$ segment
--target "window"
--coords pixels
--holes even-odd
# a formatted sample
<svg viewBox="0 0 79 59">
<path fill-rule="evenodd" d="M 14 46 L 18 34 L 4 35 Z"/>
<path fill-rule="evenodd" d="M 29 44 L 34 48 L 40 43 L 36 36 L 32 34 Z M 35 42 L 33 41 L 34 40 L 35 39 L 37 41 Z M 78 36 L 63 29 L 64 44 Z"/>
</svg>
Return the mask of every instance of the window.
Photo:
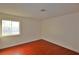
<svg viewBox="0 0 79 59">
<path fill-rule="evenodd" d="M 4 20 L 2 20 L 2 36 L 5 36 L 16 35 L 20 34 L 20 27 L 19 29 L 20 25 L 19 27 L 20 23 L 21 22 L 16 21 Z"/>
</svg>

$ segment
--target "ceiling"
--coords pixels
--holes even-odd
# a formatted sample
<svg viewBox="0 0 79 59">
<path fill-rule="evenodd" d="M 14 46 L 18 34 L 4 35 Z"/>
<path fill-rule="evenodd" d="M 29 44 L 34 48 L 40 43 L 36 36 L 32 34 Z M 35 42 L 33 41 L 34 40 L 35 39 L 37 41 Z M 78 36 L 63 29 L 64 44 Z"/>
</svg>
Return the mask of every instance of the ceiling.
<svg viewBox="0 0 79 59">
<path fill-rule="evenodd" d="M 14 15 L 18 16 L 27 17 L 33 18 L 36 19 L 45 19 L 53 17 L 55 17 L 63 15 L 72 13 L 77 12 L 79 12 L 79 4 L 75 3 L 71 4 L 70 2 L 70 4 L 66 3 L 14 3 L 16 4 L 12 3 L 7 4 L 9 3 L 0 3 L 0 12 Z M 39 10 L 44 9 L 47 11 L 42 12 Z"/>
</svg>

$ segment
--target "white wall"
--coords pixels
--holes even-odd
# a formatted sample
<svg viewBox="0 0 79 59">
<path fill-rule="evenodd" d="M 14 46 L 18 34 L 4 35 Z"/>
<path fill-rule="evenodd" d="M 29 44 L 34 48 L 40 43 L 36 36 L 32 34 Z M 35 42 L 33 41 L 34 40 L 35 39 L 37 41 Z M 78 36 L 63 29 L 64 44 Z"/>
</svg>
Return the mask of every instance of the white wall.
<svg viewBox="0 0 79 59">
<path fill-rule="evenodd" d="M 0 40 L 0 46 L 1 50 L 3 48 L 9 47 L 15 45 L 24 43 L 29 42 L 34 40 L 39 39 L 40 31 L 40 21 L 38 20 L 33 19 L 29 18 L 24 18 L 16 16 L 5 14 L 1 13 L 0 16 L 1 19 L 6 19 L 13 20 L 17 21 L 15 20 L 20 21 L 21 30 L 21 34 L 17 36 L 13 36 L 1 37 Z M 0 22 L 1 22 L 1 21 L 0 20 Z"/>
<path fill-rule="evenodd" d="M 42 30 L 41 34 L 41 38 L 43 38 L 51 42 L 53 42 L 62 46 L 73 50 L 79 52 L 79 13 L 75 13 L 73 14 L 65 15 L 53 18 L 44 20 L 42 22 L 42 26 L 41 30 Z"/>
</svg>

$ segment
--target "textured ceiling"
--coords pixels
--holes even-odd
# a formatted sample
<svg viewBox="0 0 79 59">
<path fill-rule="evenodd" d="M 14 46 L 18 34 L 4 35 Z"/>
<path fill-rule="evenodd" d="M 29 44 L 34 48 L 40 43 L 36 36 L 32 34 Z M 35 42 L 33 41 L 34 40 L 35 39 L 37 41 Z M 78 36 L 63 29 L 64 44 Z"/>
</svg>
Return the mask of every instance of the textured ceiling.
<svg viewBox="0 0 79 59">
<path fill-rule="evenodd" d="M 64 4 L 58 3 L 15 3 L 17 4 L 11 3 L 10 4 L 4 3 L 0 3 L 0 12 L 6 13 L 14 15 L 26 17 L 30 17 L 36 19 L 45 19 L 53 17 L 55 17 L 63 15 L 72 13 L 79 12 L 79 4 L 74 4 L 62 3 Z M 39 10 L 44 9 L 47 11 L 42 12 Z"/>
</svg>

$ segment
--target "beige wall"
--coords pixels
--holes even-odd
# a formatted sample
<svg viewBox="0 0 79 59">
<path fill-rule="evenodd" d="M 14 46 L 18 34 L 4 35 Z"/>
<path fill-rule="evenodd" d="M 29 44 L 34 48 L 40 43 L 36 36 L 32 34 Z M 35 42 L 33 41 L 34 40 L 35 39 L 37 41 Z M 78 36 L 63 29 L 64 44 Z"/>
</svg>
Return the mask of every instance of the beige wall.
<svg viewBox="0 0 79 59">
<path fill-rule="evenodd" d="M 0 16 L 1 19 L 7 19 L 11 20 L 20 21 L 20 24 L 21 28 L 20 26 L 21 30 L 21 34 L 17 36 L 13 36 L 1 37 L 0 40 L 0 48 L 4 48 L 8 47 L 19 44 L 31 41 L 38 39 L 39 39 L 40 27 L 40 21 L 38 20 L 33 19 L 29 18 L 24 18 L 16 16 L 5 14 L 1 13 Z M 1 22 L 1 21 L 0 20 L 0 22 Z"/>
<path fill-rule="evenodd" d="M 2 24 L 1 26 L 2 23 L 0 18 L 0 38 L 1 36 L 2 34 L 1 30 L 2 31 L 1 27 L 2 29 Z M 2 46 L 1 43 L 2 45 L 1 39 L 1 38 L 0 39 L 0 47 Z"/>
<path fill-rule="evenodd" d="M 2 31 L 1 27 L 2 29 L 2 23 L 0 19 L 0 38 L 2 34 L 1 30 Z"/>
<path fill-rule="evenodd" d="M 21 25 L 21 34 L 18 36 L 1 37 L 0 40 L 0 48 L 4 48 L 19 44 L 28 42 L 34 40 L 36 40 L 40 38 L 43 39 L 43 38 L 51 42 L 53 42 L 62 46 L 69 48 L 78 52 L 79 52 L 79 45 L 78 47 L 79 43 L 79 13 L 73 13 L 75 14 L 70 14 L 57 17 L 49 19 L 44 20 L 40 20 L 42 21 L 35 19 L 37 20 L 29 18 L 24 18 L 16 16 L 5 14 L 0 14 L 0 19 L 1 17 L 0 22 L 2 18 L 3 19 L 10 19 L 20 21 Z M 0 23 L 1 25 L 1 21 Z"/>
<path fill-rule="evenodd" d="M 45 20 L 42 21 L 42 26 L 41 30 L 42 30 L 41 34 L 41 38 L 47 39 L 47 40 L 51 42 L 55 42 L 55 43 L 65 47 L 68 48 L 70 48 L 71 49 L 79 52 L 79 13 L 75 13 L 73 14 L 65 15 L 53 18 Z"/>
</svg>

